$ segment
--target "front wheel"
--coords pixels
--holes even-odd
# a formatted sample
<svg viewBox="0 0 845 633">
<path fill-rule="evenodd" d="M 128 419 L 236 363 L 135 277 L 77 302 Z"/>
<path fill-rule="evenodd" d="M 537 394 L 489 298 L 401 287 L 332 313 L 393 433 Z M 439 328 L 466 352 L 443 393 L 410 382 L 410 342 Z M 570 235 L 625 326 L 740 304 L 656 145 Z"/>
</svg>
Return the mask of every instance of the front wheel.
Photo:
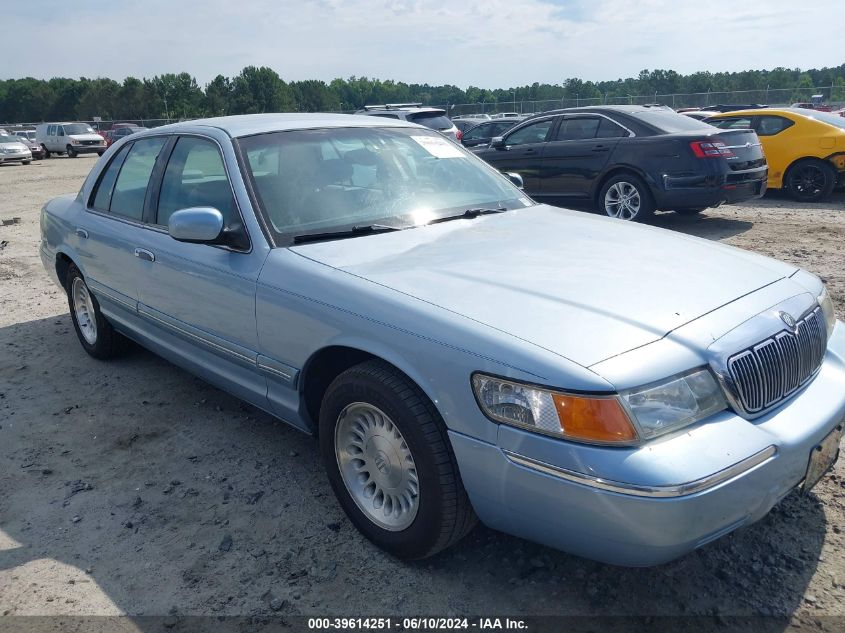
<svg viewBox="0 0 845 633">
<path fill-rule="evenodd" d="M 372 542 L 399 558 L 418 559 L 430 556 L 452 545 L 470 531 L 477 520 L 464 490 L 443 422 L 435 408 L 421 390 L 401 372 L 382 361 L 372 360 L 350 368 L 335 379 L 327 390 L 320 409 L 319 430 L 320 451 L 334 492 L 352 523 Z"/>
<path fill-rule="evenodd" d="M 824 161 L 813 159 L 804 159 L 791 166 L 785 176 L 785 187 L 789 196 L 793 199 L 800 202 L 818 202 L 828 197 L 836 186 L 837 174 L 833 167 Z"/>
<path fill-rule="evenodd" d="M 97 154 L 100 158 L 103 154 L 105 153 L 101 151 L 98 151 Z"/>
<path fill-rule="evenodd" d="M 102 313 L 98 302 L 89 289 L 80 271 L 75 265 L 71 265 L 67 273 L 66 285 L 70 311 L 74 328 L 81 344 L 87 353 L 97 359 L 104 360 L 119 355 L 125 348 L 125 340 L 106 319 Z"/>
<path fill-rule="evenodd" d="M 66 149 L 67 151 L 67 156 L 70 158 L 75 158 L 77 157 L 77 153 L 75 151 L 72 147 L 68 145 Z"/>
<path fill-rule="evenodd" d="M 652 216 L 655 210 L 655 204 L 648 186 L 637 175 L 624 173 L 612 177 L 605 183 L 600 192 L 598 199 L 600 209 L 610 217 L 631 221 L 642 221 Z"/>
<path fill-rule="evenodd" d="M 25 160 L 21 162 L 23 163 L 21 164 L 25 165 L 29 165 L 31 162 L 31 160 Z"/>
<path fill-rule="evenodd" d="M 50 157 L 50 153 L 47 149 L 46 146 L 42 145 L 43 151 L 43 158 L 45 159 L 49 159 Z"/>
</svg>

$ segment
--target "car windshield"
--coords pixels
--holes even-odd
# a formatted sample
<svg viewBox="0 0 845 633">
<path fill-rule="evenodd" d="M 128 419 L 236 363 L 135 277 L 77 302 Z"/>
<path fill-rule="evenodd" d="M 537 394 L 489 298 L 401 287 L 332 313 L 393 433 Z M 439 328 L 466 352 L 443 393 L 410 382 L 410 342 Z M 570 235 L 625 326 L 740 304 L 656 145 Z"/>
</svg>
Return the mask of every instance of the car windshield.
<svg viewBox="0 0 845 633">
<path fill-rule="evenodd" d="M 470 153 L 436 133 L 410 128 L 337 128 L 267 133 L 239 139 L 239 145 L 246 159 L 247 177 L 252 183 L 262 212 L 281 244 L 290 244 L 296 236 L 337 231 L 371 225 L 410 228 L 472 209 L 511 209 L 530 206 L 534 203 L 507 180 Z"/>
<path fill-rule="evenodd" d="M 25 138 L 30 140 L 34 140 L 35 138 L 35 132 L 33 131 L 23 131 L 25 132 L 21 132 L 17 133 L 17 135 Z"/>
<path fill-rule="evenodd" d="M 433 112 L 426 112 L 424 113 L 410 114 L 406 117 L 408 121 L 437 130 L 446 130 L 451 129 L 453 125 L 451 120 L 446 117 L 445 114 L 440 114 Z"/>
<path fill-rule="evenodd" d="M 632 116 L 648 124 L 664 133 L 702 132 L 706 134 L 712 131 L 712 127 L 696 119 L 675 112 L 664 110 L 648 110 L 639 112 L 631 112 Z"/>
<path fill-rule="evenodd" d="M 80 134 L 91 134 L 95 133 L 94 129 L 88 125 L 83 123 L 73 123 L 69 124 L 64 124 L 65 135 Z"/>
</svg>

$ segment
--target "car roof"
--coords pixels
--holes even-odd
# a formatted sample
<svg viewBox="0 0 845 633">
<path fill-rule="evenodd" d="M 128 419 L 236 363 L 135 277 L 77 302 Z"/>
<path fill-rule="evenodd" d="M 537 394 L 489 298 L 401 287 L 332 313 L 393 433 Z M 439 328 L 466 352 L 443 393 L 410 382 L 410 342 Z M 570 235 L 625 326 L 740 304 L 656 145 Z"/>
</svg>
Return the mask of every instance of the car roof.
<svg viewBox="0 0 845 633">
<path fill-rule="evenodd" d="M 234 138 L 270 132 L 324 128 L 365 127 L 421 127 L 415 124 L 398 119 L 386 119 L 379 117 L 322 113 L 266 113 L 262 114 L 236 115 L 185 121 L 155 128 L 149 132 L 158 132 L 165 131 L 173 133 L 200 127 L 218 128 Z"/>
<path fill-rule="evenodd" d="M 815 110 L 803 108 L 785 107 L 779 108 L 767 107 L 765 108 L 758 108 L 742 110 L 738 110 L 729 112 L 716 112 L 711 116 L 722 118 L 728 118 L 739 115 L 785 115 L 783 114 L 799 115 L 805 118 L 811 118 Z"/>
</svg>

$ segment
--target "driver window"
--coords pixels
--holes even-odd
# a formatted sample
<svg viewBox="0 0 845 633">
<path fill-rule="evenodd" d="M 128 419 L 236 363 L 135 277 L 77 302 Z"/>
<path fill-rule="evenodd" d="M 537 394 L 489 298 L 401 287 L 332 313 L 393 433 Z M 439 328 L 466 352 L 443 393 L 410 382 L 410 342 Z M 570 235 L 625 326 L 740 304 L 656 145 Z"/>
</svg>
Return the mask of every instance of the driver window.
<svg viewBox="0 0 845 633">
<path fill-rule="evenodd" d="M 554 123 L 554 119 L 550 118 L 523 127 L 506 137 L 505 144 L 509 146 L 516 145 L 545 142 L 550 129 Z"/>
<path fill-rule="evenodd" d="M 223 217 L 225 226 L 231 226 L 238 218 L 233 195 L 221 154 L 215 144 L 209 140 L 192 137 L 180 137 L 169 159 L 163 178 L 159 199 L 156 224 L 166 226 L 171 215 L 178 210 L 193 207 L 211 207 L 220 211 Z"/>
</svg>

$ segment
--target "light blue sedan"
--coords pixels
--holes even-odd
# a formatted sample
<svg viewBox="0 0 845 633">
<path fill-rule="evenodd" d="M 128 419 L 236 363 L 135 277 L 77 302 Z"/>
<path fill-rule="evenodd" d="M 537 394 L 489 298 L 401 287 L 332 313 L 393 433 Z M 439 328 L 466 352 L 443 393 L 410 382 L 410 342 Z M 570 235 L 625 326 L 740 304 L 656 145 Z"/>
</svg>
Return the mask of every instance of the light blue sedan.
<svg viewBox="0 0 845 633">
<path fill-rule="evenodd" d="M 823 282 L 804 270 L 751 253 L 653 228 L 536 204 L 504 176 L 436 132 L 411 124 L 372 117 L 267 114 L 200 120 L 140 132 L 113 145 L 94 168 L 77 195 L 54 199 L 43 207 L 41 255 L 46 270 L 67 293 L 73 322 L 83 349 L 99 360 L 115 356 L 128 338 L 317 438 L 331 484 L 348 517 L 368 539 L 401 558 L 425 558 L 457 542 L 479 520 L 494 528 L 590 558 L 625 565 L 651 565 L 668 561 L 764 516 L 780 499 L 798 486 L 808 492 L 837 459 L 845 414 L 845 326 L 836 320 Z"/>
</svg>

